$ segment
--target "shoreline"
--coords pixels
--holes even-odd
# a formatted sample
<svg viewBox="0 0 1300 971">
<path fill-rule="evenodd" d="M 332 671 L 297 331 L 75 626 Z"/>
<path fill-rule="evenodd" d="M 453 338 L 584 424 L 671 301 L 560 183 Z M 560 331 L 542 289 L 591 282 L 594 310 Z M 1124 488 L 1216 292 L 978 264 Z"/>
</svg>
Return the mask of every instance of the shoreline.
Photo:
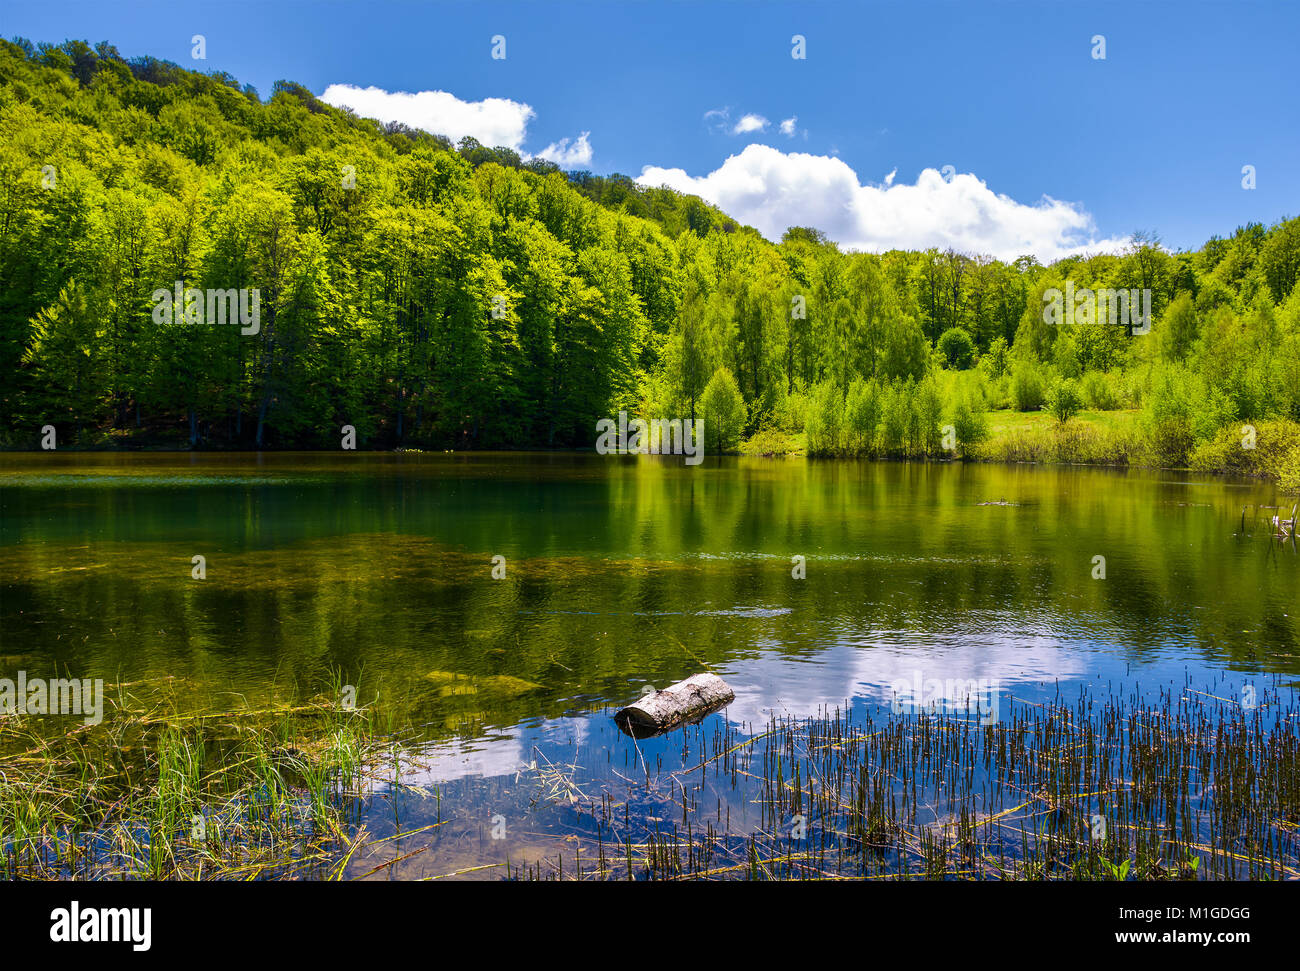
<svg viewBox="0 0 1300 971">
<path fill-rule="evenodd" d="M 1300 495 L 1300 485 L 1290 484 L 1283 488 L 1282 481 L 1288 473 L 1280 462 L 1269 462 L 1266 467 L 1214 467 L 1166 463 L 1133 458 L 1125 454 L 1113 454 L 1093 460 L 1070 458 L 1030 457 L 1018 458 L 988 453 L 996 448 L 1025 444 L 1020 432 L 991 436 L 968 454 L 811 454 L 800 444 L 780 450 L 760 451 L 750 446 L 754 438 L 741 443 L 741 448 L 707 454 L 710 458 L 791 459 L 820 462 L 872 462 L 975 465 L 1064 467 L 1187 473 L 1225 478 L 1236 477 L 1262 483 L 1276 483 L 1285 495 Z M 82 455 L 300 455 L 323 456 L 351 452 L 370 455 L 438 455 L 491 456 L 495 455 L 570 456 L 600 455 L 596 448 L 493 448 L 471 449 L 369 448 L 348 449 L 272 448 L 251 449 L 144 445 L 131 447 L 93 445 L 89 446 L 64 446 L 52 451 Z M 0 448 L 0 463 L 7 456 L 44 454 L 41 449 Z M 1037 430 L 1041 439 L 1055 429 Z M 791 442 L 804 437 L 799 434 L 790 436 Z"/>
</svg>

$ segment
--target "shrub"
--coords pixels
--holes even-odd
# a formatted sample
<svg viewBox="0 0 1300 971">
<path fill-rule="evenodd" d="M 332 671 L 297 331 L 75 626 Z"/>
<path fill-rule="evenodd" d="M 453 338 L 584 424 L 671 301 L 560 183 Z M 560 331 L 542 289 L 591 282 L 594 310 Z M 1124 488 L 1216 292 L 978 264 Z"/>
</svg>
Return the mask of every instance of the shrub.
<svg viewBox="0 0 1300 971">
<path fill-rule="evenodd" d="M 1032 411 L 1040 409 L 1044 401 L 1044 386 L 1042 377 L 1037 368 L 1026 362 L 1022 362 L 1013 371 L 1011 383 L 1011 399 L 1017 411 Z"/>
<path fill-rule="evenodd" d="M 779 429 L 768 427 L 760 430 L 739 447 L 742 453 L 753 455 L 785 455 L 798 454 L 804 451 L 796 436 Z"/>
<path fill-rule="evenodd" d="M 972 404 L 968 397 L 962 396 L 954 409 L 953 424 L 958 442 L 964 456 L 970 456 L 972 449 L 988 438 L 988 425 L 985 413 L 978 403 Z"/>
<path fill-rule="evenodd" d="M 1003 376 L 994 381 L 987 387 L 986 400 L 987 405 L 990 410 L 1008 409 L 1013 407 L 1013 399 L 1011 394 L 1010 379 L 1007 375 Z"/>
<path fill-rule="evenodd" d="M 940 337 L 937 343 L 937 348 L 947 366 L 955 370 L 965 370 L 971 367 L 975 354 L 975 347 L 970 335 L 963 327 L 953 327 L 944 332 Z"/>
<path fill-rule="evenodd" d="M 1142 406 L 1146 395 L 1147 383 L 1143 372 L 1138 370 L 1120 373 L 1117 379 L 1124 403 L 1131 407 L 1137 408 Z"/>
<path fill-rule="evenodd" d="M 1279 472 L 1279 489 L 1286 495 L 1300 495 L 1300 446 L 1295 446 L 1285 458 Z"/>
<path fill-rule="evenodd" d="M 800 392 L 792 392 L 782 398 L 774 405 L 771 415 L 771 425 L 778 430 L 790 433 L 796 433 L 804 430 L 808 408 L 808 397 Z"/>
<path fill-rule="evenodd" d="M 1111 379 L 1107 374 L 1097 371 L 1089 371 L 1083 378 L 1080 384 L 1080 391 L 1087 407 L 1093 410 L 1104 411 L 1119 409 L 1121 403 L 1120 396 Z"/>
<path fill-rule="evenodd" d="M 1050 410 L 1060 423 L 1064 424 L 1081 410 L 1083 402 L 1078 390 L 1074 381 L 1070 379 L 1065 379 L 1056 384 L 1049 395 L 1047 404 Z"/>
<path fill-rule="evenodd" d="M 1264 421 L 1252 426 L 1254 434 L 1250 436 L 1244 422 L 1232 421 L 1194 449 L 1188 461 L 1189 467 L 1197 471 L 1276 477 L 1280 478 L 1300 444 L 1300 424 L 1289 421 Z"/>
<path fill-rule="evenodd" d="M 1186 465 L 1193 449 L 1198 443 L 1210 438 L 1232 418 L 1233 406 L 1220 392 L 1209 390 L 1200 376 L 1179 366 L 1170 366 L 1157 373 L 1146 396 L 1143 411 L 1143 429 L 1153 458 L 1158 464 L 1182 467 Z"/>
</svg>

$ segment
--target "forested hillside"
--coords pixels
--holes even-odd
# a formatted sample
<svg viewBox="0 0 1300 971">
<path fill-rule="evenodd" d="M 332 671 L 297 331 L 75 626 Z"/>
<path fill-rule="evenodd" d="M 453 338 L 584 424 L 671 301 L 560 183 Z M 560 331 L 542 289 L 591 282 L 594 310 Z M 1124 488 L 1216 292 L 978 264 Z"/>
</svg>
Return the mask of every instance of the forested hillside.
<svg viewBox="0 0 1300 971">
<path fill-rule="evenodd" d="M 590 447 L 597 419 L 625 410 L 655 417 L 706 417 L 710 450 L 801 435 L 811 453 L 920 455 L 943 451 L 940 428 L 952 421 L 968 455 L 987 437 L 988 410 L 1053 408 L 1064 424 L 1076 409 L 1141 411 L 1141 445 L 1152 462 L 1183 465 L 1238 422 L 1283 428 L 1300 417 L 1300 219 L 1247 225 L 1192 252 L 1173 253 L 1141 234 L 1126 253 L 1039 263 L 1027 255 L 1011 263 L 950 251 L 844 254 L 814 228 L 793 228 L 775 244 L 692 196 L 639 187 L 628 177 L 561 172 L 551 163 L 364 119 L 322 103 L 300 85 L 279 81 L 267 100 L 225 75 L 205 75 L 152 59 L 123 60 L 110 45 L 35 46 L 19 40 L 0 47 L 0 445 L 35 448 L 43 424 L 55 425 L 63 444 L 337 448 L 344 424 L 369 448 Z M 1124 326 L 1045 323 L 1043 294 L 1065 286 L 1151 291 L 1152 327 L 1144 335 Z M 156 321 L 154 292 L 186 288 L 259 291 L 259 329 Z"/>
</svg>

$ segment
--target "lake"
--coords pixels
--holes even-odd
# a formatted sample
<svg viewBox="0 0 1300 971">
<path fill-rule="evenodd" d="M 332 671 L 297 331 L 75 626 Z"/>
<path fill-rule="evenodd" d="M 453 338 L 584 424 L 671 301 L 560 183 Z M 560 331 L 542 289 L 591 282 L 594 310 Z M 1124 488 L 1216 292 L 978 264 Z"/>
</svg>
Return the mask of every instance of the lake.
<svg viewBox="0 0 1300 971">
<path fill-rule="evenodd" d="M 562 874 L 572 846 L 602 823 L 580 804 L 618 787 L 629 819 L 636 780 L 700 763 L 702 748 L 756 737 L 773 718 L 797 720 L 837 711 L 867 720 L 896 705 L 900 684 L 987 685 L 1003 710 L 1088 694 L 1152 701 L 1189 692 L 1233 700 L 1257 688 L 1292 706 L 1300 665 L 1300 557 L 1262 521 L 1280 501 L 1271 485 L 1162 472 L 1062 467 L 716 458 L 690 468 L 679 459 L 561 454 L 117 454 L 53 453 L 0 455 L 0 677 L 66 674 L 118 684 L 169 683 L 180 705 L 199 713 L 300 702 L 345 683 L 362 706 L 376 701 L 410 750 L 358 816 L 378 835 L 439 822 L 438 846 L 379 869 L 371 878 L 473 874 L 481 866 L 558 857 Z M 610 715 L 643 692 L 708 669 L 733 686 L 735 703 L 696 726 L 637 744 L 616 729 Z M 709 791 L 737 835 L 765 825 L 751 791 Z M 360 877 L 387 858 L 362 852 L 347 872 Z M 646 828 L 671 819 L 642 795 Z"/>
</svg>

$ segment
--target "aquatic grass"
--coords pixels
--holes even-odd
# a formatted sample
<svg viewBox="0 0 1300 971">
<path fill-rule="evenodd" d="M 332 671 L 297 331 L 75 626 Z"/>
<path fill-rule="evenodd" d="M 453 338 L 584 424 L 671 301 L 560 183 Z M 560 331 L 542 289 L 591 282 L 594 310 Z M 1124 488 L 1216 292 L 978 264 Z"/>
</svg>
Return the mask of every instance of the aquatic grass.
<svg viewBox="0 0 1300 971">
<path fill-rule="evenodd" d="M 38 734 L 20 719 L 0 720 L 0 879 L 193 879 L 242 879 L 307 875 L 322 879 L 334 876 L 339 857 L 348 856 L 366 836 L 358 811 L 392 745 L 372 732 L 370 709 L 345 709 L 322 701 L 266 709 L 180 715 L 159 710 L 173 685 L 163 684 L 115 690 L 107 699 L 121 704 L 93 737 L 81 725 L 63 734 Z"/>
<path fill-rule="evenodd" d="M 1012 702 L 1004 719 L 988 726 L 957 713 L 825 712 L 811 719 L 776 718 L 751 738 L 717 719 L 682 730 L 683 749 L 706 753 L 692 767 L 668 773 L 652 762 L 642 778 L 582 800 L 560 792 L 585 824 L 571 827 L 562 856 L 508 864 L 510 879 L 682 879 L 1167 880 L 1300 880 L 1300 716 L 1290 687 L 1264 693 L 1253 708 L 1186 686 L 1147 702 L 1124 696 L 1099 700 L 1086 688 L 1068 702 L 1061 694 L 1048 703 Z M 746 806 L 757 807 L 758 819 L 732 820 Z"/>
</svg>

